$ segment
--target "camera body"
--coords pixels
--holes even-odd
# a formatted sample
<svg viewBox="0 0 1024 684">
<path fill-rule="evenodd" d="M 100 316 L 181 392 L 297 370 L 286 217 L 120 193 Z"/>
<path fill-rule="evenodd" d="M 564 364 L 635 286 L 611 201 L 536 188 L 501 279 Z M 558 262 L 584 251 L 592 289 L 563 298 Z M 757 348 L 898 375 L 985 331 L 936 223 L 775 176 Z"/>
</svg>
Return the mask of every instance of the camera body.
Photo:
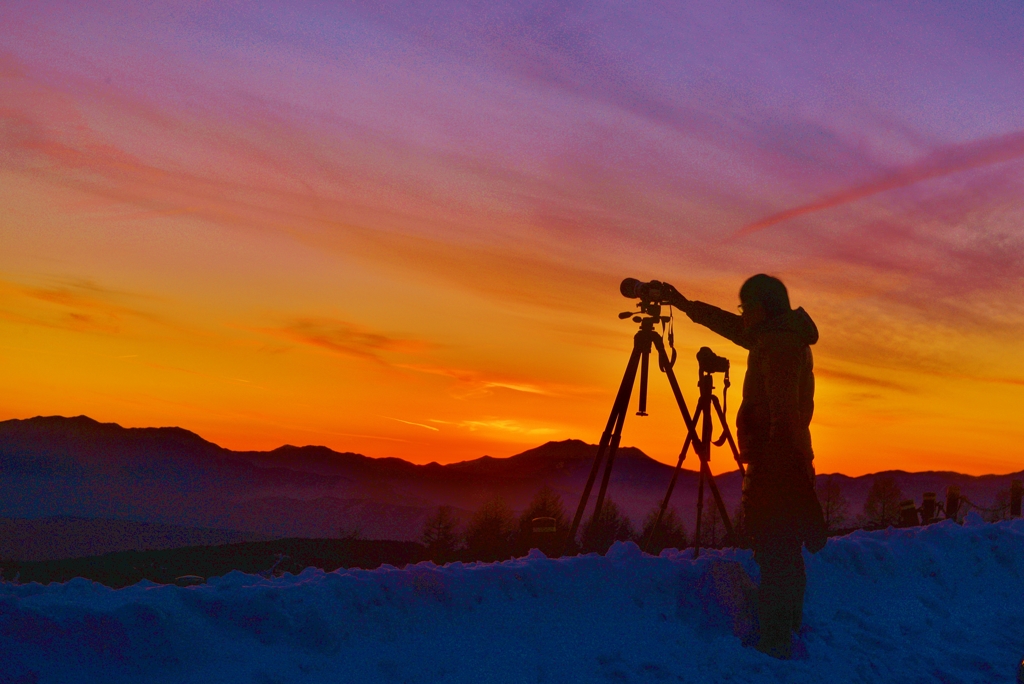
<svg viewBox="0 0 1024 684">
<path fill-rule="evenodd" d="M 710 348 L 705 346 L 700 348 L 696 356 L 699 366 L 699 370 L 701 374 L 722 373 L 728 373 L 730 367 L 730 363 L 728 359 L 714 353 Z"/>
</svg>

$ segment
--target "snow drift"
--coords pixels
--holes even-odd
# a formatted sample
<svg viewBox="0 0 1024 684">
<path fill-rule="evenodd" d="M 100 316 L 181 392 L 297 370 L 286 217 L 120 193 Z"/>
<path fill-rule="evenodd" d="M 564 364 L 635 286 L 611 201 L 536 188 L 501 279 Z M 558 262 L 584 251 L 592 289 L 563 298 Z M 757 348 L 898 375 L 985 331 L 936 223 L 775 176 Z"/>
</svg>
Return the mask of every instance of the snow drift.
<svg viewBox="0 0 1024 684">
<path fill-rule="evenodd" d="M 690 552 L 666 551 L 659 557 L 645 556 L 632 544 L 616 544 L 607 555 L 548 560 L 540 554 L 504 563 L 437 566 L 426 562 L 408 568 L 322 572 L 315 569 L 274 579 L 236 573 L 190 588 L 143 583 L 117 591 L 80 579 L 57 586 L 0 584 L 0 682 L 463 682 L 668 681 L 815 682 L 826 681 L 977 682 L 1012 681 L 1024 649 L 1024 520 L 985 524 L 974 516 L 963 527 L 948 521 L 923 528 L 857 533 L 831 540 L 821 553 L 807 557 L 808 583 L 804 624 L 794 661 L 775 661 L 740 643 L 750 630 L 751 578 L 758 577 L 749 551 L 710 551 L 694 562 Z"/>
</svg>

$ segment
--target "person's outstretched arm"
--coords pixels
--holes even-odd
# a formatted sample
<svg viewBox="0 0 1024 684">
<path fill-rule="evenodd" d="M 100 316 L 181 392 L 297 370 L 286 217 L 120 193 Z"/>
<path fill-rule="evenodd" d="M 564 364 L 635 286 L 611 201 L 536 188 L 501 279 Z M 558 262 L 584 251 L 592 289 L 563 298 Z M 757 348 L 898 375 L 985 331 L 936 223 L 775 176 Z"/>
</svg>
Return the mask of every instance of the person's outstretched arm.
<svg viewBox="0 0 1024 684">
<path fill-rule="evenodd" d="M 723 310 L 715 306 L 699 301 L 685 299 L 673 286 L 665 285 L 670 288 L 669 299 L 671 304 L 686 314 L 692 321 L 708 328 L 745 349 L 750 349 L 744 329 L 741 316 Z"/>
</svg>

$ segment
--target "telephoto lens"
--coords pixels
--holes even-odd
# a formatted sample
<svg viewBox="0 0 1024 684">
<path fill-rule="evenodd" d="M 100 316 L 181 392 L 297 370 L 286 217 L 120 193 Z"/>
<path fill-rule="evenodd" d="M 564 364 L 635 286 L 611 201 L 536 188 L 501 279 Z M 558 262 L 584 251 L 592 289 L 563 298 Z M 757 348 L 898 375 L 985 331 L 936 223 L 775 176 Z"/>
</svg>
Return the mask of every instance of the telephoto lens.
<svg viewBox="0 0 1024 684">
<path fill-rule="evenodd" d="M 634 278 L 625 278 L 620 285 L 620 293 L 627 298 L 637 298 L 641 297 L 638 291 L 638 287 L 645 284 Z"/>
<path fill-rule="evenodd" d="M 634 278 L 625 278 L 620 285 L 620 292 L 624 297 L 662 303 L 662 292 L 663 286 L 660 281 L 656 281 L 644 282 Z"/>
</svg>

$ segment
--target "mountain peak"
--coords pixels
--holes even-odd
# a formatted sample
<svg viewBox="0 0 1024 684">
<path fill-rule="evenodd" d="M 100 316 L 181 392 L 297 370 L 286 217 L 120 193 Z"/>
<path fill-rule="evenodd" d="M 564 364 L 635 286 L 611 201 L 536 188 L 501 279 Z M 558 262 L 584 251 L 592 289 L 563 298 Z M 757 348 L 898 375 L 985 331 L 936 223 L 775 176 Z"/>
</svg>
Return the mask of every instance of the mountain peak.
<svg viewBox="0 0 1024 684">
<path fill-rule="evenodd" d="M 581 460 L 592 459 L 596 454 L 598 446 L 578 439 L 568 439 L 559 441 L 550 441 L 539 446 L 510 457 L 511 460 L 551 459 L 574 460 Z M 636 447 L 620 446 L 617 451 L 617 456 L 654 460 Z"/>
<path fill-rule="evenodd" d="M 126 428 L 116 423 L 104 423 L 84 415 L 74 417 L 54 416 L 39 416 L 26 419 L 12 419 L 0 422 L 0 434 L 12 438 L 29 439 L 36 443 L 85 443 L 89 444 L 112 440 L 125 440 L 139 444 L 160 444 L 174 449 L 197 448 L 207 451 L 224 451 L 221 447 L 204 439 L 197 434 L 180 427 L 140 428 Z"/>
</svg>

